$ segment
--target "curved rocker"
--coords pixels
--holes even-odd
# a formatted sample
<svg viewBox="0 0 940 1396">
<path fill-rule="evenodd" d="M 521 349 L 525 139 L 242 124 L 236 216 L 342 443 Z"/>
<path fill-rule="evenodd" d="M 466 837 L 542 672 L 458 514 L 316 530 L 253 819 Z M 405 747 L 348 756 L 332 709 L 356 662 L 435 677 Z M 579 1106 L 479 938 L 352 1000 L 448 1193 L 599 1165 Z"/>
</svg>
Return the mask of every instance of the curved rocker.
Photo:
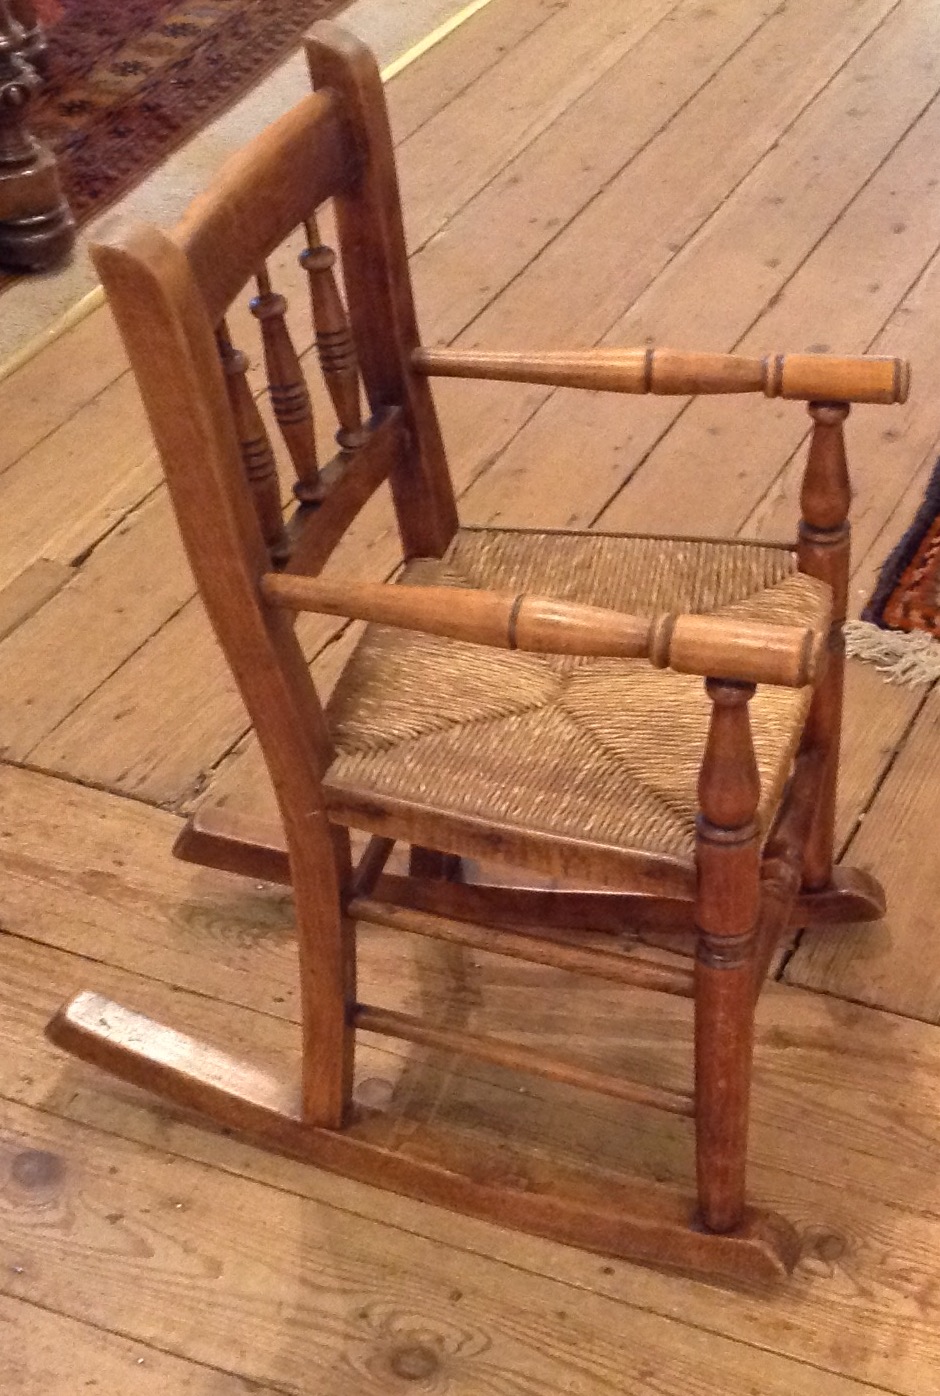
<svg viewBox="0 0 940 1396">
<path fill-rule="evenodd" d="M 750 1208 L 734 1235 L 709 1234 L 697 1223 L 697 1201 L 665 1186 L 556 1166 L 539 1157 L 487 1144 L 469 1131 L 411 1122 L 404 1132 L 400 1121 L 357 1105 L 352 1121 L 341 1131 L 312 1127 L 301 1118 L 299 1090 L 215 1048 L 125 1008 L 95 993 L 79 993 L 52 1018 L 46 1033 L 56 1045 L 114 1075 L 279 1152 L 369 1184 L 600 1253 L 739 1282 L 764 1284 L 780 1280 L 791 1270 L 800 1250 L 796 1232 L 782 1217 Z"/>
</svg>

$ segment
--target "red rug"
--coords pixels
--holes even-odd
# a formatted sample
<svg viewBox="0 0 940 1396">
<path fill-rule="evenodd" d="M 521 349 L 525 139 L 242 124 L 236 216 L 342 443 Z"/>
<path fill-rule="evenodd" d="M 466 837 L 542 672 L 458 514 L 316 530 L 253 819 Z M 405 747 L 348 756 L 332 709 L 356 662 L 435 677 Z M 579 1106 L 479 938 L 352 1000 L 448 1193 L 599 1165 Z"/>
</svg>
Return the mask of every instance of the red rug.
<svg viewBox="0 0 940 1396">
<path fill-rule="evenodd" d="M 861 617 L 882 627 L 907 631 L 921 630 L 940 639 L 940 462 L 938 462 L 920 507 L 911 525 L 883 567 L 873 596 Z"/>
<path fill-rule="evenodd" d="M 50 66 L 46 81 L 33 106 L 31 128 L 57 152 L 65 194 L 78 221 L 85 221 L 139 182 L 172 151 L 242 95 L 297 46 L 310 23 L 344 9 L 346 0 L 157 0 L 38 0 L 38 9 L 50 41 Z"/>
</svg>

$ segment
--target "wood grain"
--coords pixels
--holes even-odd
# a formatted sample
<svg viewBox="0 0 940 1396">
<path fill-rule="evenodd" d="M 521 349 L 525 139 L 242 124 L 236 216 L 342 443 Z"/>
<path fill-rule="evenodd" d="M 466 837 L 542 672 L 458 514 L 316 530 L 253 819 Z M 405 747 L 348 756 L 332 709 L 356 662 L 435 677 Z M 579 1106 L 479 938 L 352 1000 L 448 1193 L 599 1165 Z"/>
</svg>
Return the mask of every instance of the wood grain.
<svg viewBox="0 0 940 1396">
<path fill-rule="evenodd" d="M 798 1286 L 768 1311 L 766 1297 L 738 1298 L 628 1268 L 606 1275 L 568 1249 L 532 1250 L 476 1224 L 448 1222 L 449 1236 L 462 1247 L 496 1251 L 517 1265 L 548 1266 L 579 1287 L 587 1285 L 665 1312 L 680 1292 L 700 1323 L 766 1344 L 769 1314 L 780 1314 L 773 1342 L 835 1370 L 853 1372 L 916 1393 L 932 1358 L 923 1345 L 936 1326 L 909 1326 L 909 1300 L 929 1263 L 928 1216 L 940 1217 L 933 1180 L 929 1093 L 939 1088 L 930 1028 L 903 1022 L 885 1043 L 870 1012 L 789 991 L 769 997 L 759 1032 L 760 1077 L 755 1099 L 755 1155 L 760 1187 L 805 1219 L 807 1251 Z M 427 1233 L 438 1212 L 384 1199 L 370 1189 L 335 1183 L 316 1170 L 293 1167 L 210 1134 L 181 1119 L 168 1125 L 139 1095 L 117 1085 L 102 1091 L 99 1077 L 73 1071 L 63 1080 L 37 1029 L 50 1005 L 89 977 L 88 962 L 8 936 L 3 943 L 5 976 L 0 1088 L 97 1125 L 172 1147 L 229 1170 L 245 1171 L 287 1188 Z M 189 995 L 98 965 L 101 987 L 173 1017 L 177 1022 L 275 1064 L 291 1053 L 291 1029 L 268 1016 L 235 1011 L 201 993 Z M 658 1121 L 653 1138 L 635 1117 L 594 1105 L 579 1127 L 569 1101 L 554 1098 L 546 1112 L 540 1089 L 525 1096 L 504 1088 L 503 1127 L 522 1134 L 556 1128 L 559 1139 L 603 1157 L 662 1150 L 667 1141 Z M 915 1336 L 899 1369 L 884 1326 L 874 1333 L 867 1304 L 857 1306 L 850 1295 L 874 1284 L 884 1297 L 881 1324 Z M 919 1110 L 899 1117 L 885 1115 L 903 1062 Z M 582 1007 L 568 1000 L 568 1013 L 553 1017 L 560 1043 L 585 1027 Z M 401 1103 L 441 1100 L 433 1078 L 412 1078 Z M 651 1033 L 666 1000 L 646 1015 L 641 995 L 628 1019 L 638 1033 Z M 180 915 L 191 925 L 185 889 L 195 874 L 166 860 L 166 874 L 180 880 Z M 138 900 L 137 912 L 121 906 L 124 924 L 139 935 L 148 914 L 149 899 Z M 482 1089 L 475 1080 L 455 1095 L 456 1117 Z M 370 1054 L 364 1064 L 368 1079 L 389 1077 L 380 1055 Z M 230 880 L 203 874 L 197 882 L 223 890 Z M 102 881 L 98 895 L 103 909 L 118 890 Z M 64 896 L 37 868 L 47 899 Z M 218 961 L 220 941 L 207 942 L 206 967 Z M 675 1022 L 644 1046 L 675 1039 Z M 818 1144 L 810 1159 L 802 1143 L 809 1128 Z M 676 1137 L 672 1165 L 681 1167 L 683 1141 Z M 898 1210 L 899 1191 L 916 1211 Z M 30 778 L 32 797 L 41 787 L 41 777 Z M 835 1257 L 833 1236 L 841 1237 L 842 1256 Z M 159 827 L 167 818 L 144 810 Z M 114 808 L 127 802 L 99 796 Z M 155 851 L 166 837 L 155 829 Z"/>
<path fill-rule="evenodd" d="M 739 268 L 737 284 L 742 293 L 746 282 L 758 291 L 758 309 L 745 320 L 733 313 L 738 300 L 721 302 L 722 346 L 757 353 L 769 343 L 794 343 L 847 351 L 868 349 L 901 299 L 934 254 L 940 234 L 940 219 L 928 200 L 910 222 L 897 215 L 897 189 L 919 179 L 925 156 L 937 138 L 940 111 L 932 100 L 918 120 L 921 101 L 937 92 L 940 67 L 927 73 L 914 110 L 897 110 L 889 81 L 879 89 L 877 110 L 865 108 L 866 140 L 848 94 L 858 87 L 854 74 L 865 70 L 863 51 L 737 192 L 688 258 L 679 259 L 656 284 L 655 295 L 637 305 L 619 328 L 622 343 L 638 320 L 659 339 L 671 334 L 670 307 L 692 297 L 704 322 L 715 332 L 719 323 L 693 288 L 730 274 L 728 259 L 735 238 L 743 238 L 752 249 L 745 268 Z M 717 516 L 726 528 L 742 527 L 766 488 L 768 457 L 785 458 L 797 447 L 805 428 L 799 412 L 739 412 L 736 423 L 720 417 L 717 403 L 694 403 L 604 515 L 605 526 L 629 527 L 631 517 L 653 518 L 660 528 L 673 490 L 680 488 L 693 463 L 703 462 L 702 487 L 717 483 L 722 451 L 748 458 L 744 472 L 725 484 Z M 777 205 L 778 190 L 801 176 L 810 179 L 815 164 L 812 134 L 819 119 L 838 141 L 856 142 L 846 162 L 839 161 L 801 202 L 800 234 L 815 225 L 825 237 L 803 249 L 790 233 L 787 196 Z M 900 74 L 908 41 L 904 27 L 917 21 L 896 11 L 867 51 L 881 50 L 884 63 Z M 880 169 L 871 166 L 875 130 L 889 139 L 902 137 Z M 902 410 L 879 430 L 903 431 Z M 778 515 L 763 536 L 779 536 L 782 515 Z M 825 333 L 807 330 L 809 322 L 823 326 Z M 856 412 L 852 433 L 867 414 Z M 827 108 L 841 96 L 838 114 Z"/>
<path fill-rule="evenodd" d="M 871 25 L 873 13 L 847 15 L 841 4 L 829 12 L 831 24 L 820 28 L 818 12 L 801 4 L 778 13 L 763 5 L 740 12 L 726 6 L 705 15 L 695 3 L 683 3 L 449 220 L 445 236 L 432 239 L 415 257 L 415 274 L 433 312 L 424 322 L 426 340 L 451 341 L 484 311 L 483 341 L 510 349 L 545 326 L 518 301 L 521 324 L 515 329 L 498 315 L 499 292 L 559 240 L 567 249 L 566 275 L 580 283 L 570 301 L 563 282 L 556 286 L 558 345 L 593 342 L 611 320 L 589 337 L 566 321 L 575 306 L 589 316 L 598 291 L 581 254 L 584 246 L 598 244 L 617 287 L 615 315 L 671 259 L 670 244 L 680 245 L 720 203 L 780 129 L 780 112 L 802 104 L 845 58 L 847 29 Z M 707 128 L 723 168 L 712 167 L 706 180 L 695 151 L 697 133 Z M 808 39 L 803 62 L 795 65 L 793 48 L 798 32 Z M 480 238 L 479 228 L 506 228 L 509 237 Z M 618 130 L 618 141 L 598 142 L 598 130 Z M 749 111 L 750 122 L 735 121 L 731 113 L 741 105 Z M 403 149 L 405 197 L 409 200 L 408 153 Z M 768 77 L 758 99 L 756 69 Z M 580 217 L 587 222 L 587 240 L 577 238 Z M 663 169 L 675 170 L 675 182 L 662 179 Z M 595 202 L 605 206 L 606 216 L 590 212 Z M 480 342 L 475 326 L 467 348 Z"/>
<path fill-rule="evenodd" d="M 933 927 L 940 889 L 940 869 L 925 831 L 935 829 L 940 807 L 940 698 L 935 690 L 929 694 L 880 791 L 876 803 L 849 844 L 847 858 L 865 869 L 879 868 L 885 881 L 889 909 L 887 919 L 878 926 L 862 929 L 847 941 L 837 940 L 825 944 L 807 938 L 786 967 L 787 981 L 936 1024 L 940 1015 L 940 953 L 936 948 Z"/>
<path fill-rule="evenodd" d="M 342 1366 L 363 1390 L 377 1393 L 418 1364 L 426 1375 L 440 1374 L 494 1396 L 511 1380 L 550 1390 L 555 1379 L 613 1391 L 655 1369 L 663 1392 L 685 1390 L 689 1368 L 737 1396 L 752 1390 L 760 1370 L 783 1390 L 809 1396 L 819 1377 L 808 1368 L 586 1292 L 573 1305 L 569 1285 L 443 1246 L 335 1211 L 326 1212 L 301 1198 L 177 1158 L 168 1166 L 137 1146 L 5 1104 L 2 1110 L 2 1167 L 28 1174 L 27 1160 L 40 1154 L 46 1164 L 43 1185 L 4 1192 L 6 1243 L 25 1259 L 21 1274 L 4 1277 L 3 1290 L 89 1323 L 114 1322 L 130 1340 L 154 1341 L 252 1381 L 296 1387 L 298 1368 L 320 1373 Z M 238 1222 L 247 1214 L 263 1222 L 264 1250 Z M 135 1256 L 130 1285 L 124 1265 L 107 1263 L 116 1245 Z M 852 1380 L 831 1376 L 832 1392 L 849 1396 L 859 1388 Z M 50 1244 L 46 1219 L 52 1208 L 58 1220 L 56 1240 Z M 93 1263 L 96 1284 L 75 1282 Z M 193 1220 L 199 1218 L 199 1244 L 191 1244 Z"/>
<path fill-rule="evenodd" d="M 770 989 L 757 1018 L 762 1083 L 754 1098 L 754 1164 L 764 1189 L 787 1198 L 790 1211 L 830 1215 L 833 1199 L 808 1200 L 806 1183 L 845 1192 L 831 1177 L 850 1167 L 854 1193 L 843 1202 L 845 1213 L 859 1198 L 896 1206 L 899 1190 L 917 1201 L 915 1216 L 940 1217 L 935 1191 L 929 1185 L 936 1130 L 923 1128 L 923 1120 L 885 1118 L 899 1060 L 906 1062 L 918 1100 L 926 1101 L 937 1088 L 931 1029 L 911 1021 L 890 1054 L 871 1052 L 878 1015 L 790 989 Z M 377 1096 L 376 1079 L 395 1084 L 396 1105 L 405 1115 L 441 1104 L 447 1118 L 458 1120 L 476 1093 L 496 1132 L 512 1132 L 513 1111 L 519 1112 L 519 1144 L 542 1143 L 588 1160 L 592 1148 L 605 1167 L 648 1166 L 657 1149 L 669 1180 L 688 1182 L 687 1127 L 646 1111 L 633 1111 L 534 1080 L 520 1093 L 517 1079 L 466 1060 L 453 1078 L 452 1099 L 441 1088 L 447 1059 L 415 1053 L 389 1040 L 381 1046 L 362 1041 L 356 1073 L 364 1103 Z M 151 1099 L 83 1067 L 63 1073 L 63 1060 L 43 1040 L 42 1029 L 57 1006 L 89 980 L 87 958 L 10 935 L 3 942 L 5 978 L 2 1029 L 5 1054 L 0 1089 L 4 1096 L 158 1146 L 166 1114 Z M 272 1073 L 296 1055 L 297 1035 L 290 1005 L 259 1012 L 99 962 L 94 972 L 100 989 L 126 1002 L 145 1005 L 165 1020 L 247 1057 Z M 175 1129 L 160 1147 L 271 1181 L 381 1219 L 383 1202 L 377 1193 L 351 1185 L 348 1192 L 316 1170 L 290 1170 L 260 1152 L 239 1153 L 191 1117 L 174 1114 Z M 677 1034 L 688 1030 L 688 1018 L 664 1007 L 668 1023 L 656 1028 L 663 1001 L 639 993 L 629 998 L 634 1033 L 662 1079 L 677 1079 L 671 1064 Z M 593 1027 L 578 1026 L 579 1009 L 563 1008 L 572 980 L 539 976 L 550 992 L 552 1009 L 541 1026 L 558 1046 L 594 1047 L 597 1060 L 612 1059 L 611 1039 Z M 405 981 L 395 964 L 394 939 L 372 935 L 366 953 L 383 963 L 386 990 Z M 395 1218 L 396 1224 L 444 1235 L 449 1221 L 414 1208 L 412 1220 Z M 499 983 L 489 958 L 468 960 L 488 995 Z M 798 1130 L 808 1111 L 818 1149 L 808 1161 Z M 438 954 L 421 954 L 425 974 L 439 979 Z M 448 966 L 453 997 L 460 968 L 452 957 Z M 514 1242 L 508 1236 L 500 1253 L 511 1256 Z"/>
<path fill-rule="evenodd" d="M 872 157 L 879 140 L 890 147 L 936 90 L 936 72 L 926 74 L 911 108 L 896 108 L 900 94 L 888 79 L 862 117 L 845 114 L 869 58 L 900 76 L 918 19 L 894 12 L 864 52 L 849 60 L 822 96 L 793 123 L 689 245 L 624 315 L 621 301 L 632 299 L 638 256 L 632 257 L 626 270 L 614 270 L 615 236 L 646 249 L 649 234 L 644 226 L 632 238 L 623 219 L 651 216 L 668 194 L 680 204 L 681 177 L 650 207 L 635 170 L 628 208 L 605 208 L 611 222 L 602 225 L 602 198 L 535 263 L 525 278 L 527 294 L 551 297 L 559 337 L 574 343 L 600 337 L 610 346 L 652 338 L 729 348 L 750 331 L 739 347 L 761 353 L 770 344 L 806 344 L 807 324 L 818 323 L 820 286 L 827 286 L 826 335 L 808 342 L 850 349 L 849 328 L 864 316 L 874 334 L 936 246 L 932 228 L 923 228 L 907 269 L 892 264 L 890 280 L 872 294 L 867 240 L 875 206 L 890 229 L 897 185 L 890 159 L 855 203 L 854 196 L 872 173 Z M 806 430 L 799 410 L 753 403 L 751 407 L 702 402 L 676 420 L 681 405 L 651 401 L 627 415 L 623 402 L 552 400 L 510 444 L 501 482 L 484 475 L 463 506 L 470 521 L 531 522 L 536 502 L 549 493 L 565 502 L 571 523 L 589 522 L 613 498 L 603 525 L 669 530 L 676 526 L 676 502 L 688 498 L 691 477 L 709 500 L 709 527 L 720 535 L 738 528 L 754 501 L 753 479 L 763 482 L 769 455 L 785 459 Z M 518 281 L 473 328 L 473 343 L 502 343 L 534 334 Z M 574 497 L 569 483 L 571 453 L 587 438 L 610 465 L 606 497 L 590 511 L 582 480 Z M 806 295 L 781 293 L 818 241 L 816 256 L 827 268 Z M 821 180 L 813 180 L 822 132 L 853 147 Z M 573 319 L 594 314 L 598 296 L 572 278 L 610 277 L 611 296 L 604 321 Z M 912 179 L 935 136 L 915 126 L 907 140 L 913 148 L 903 166 Z M 595 270 L 583 267 L 573 245 L 577 233 L 593 250 L 599 242 L 610 261 Z M 847 226 L 830 261 L 825 232 L 845 207 Z M 808 182 L 808 193 L 799 195 L 799 228 L 793 226 L 789 190 Z M 857 267 L 858 293 L 846 299 L 838 290 L 851 267 Z M 715 297 L 706 289 L 732 279 L 735 296 Z M 728 477 L 725 460 L 741 460 L 740 470 Z M 788 437 L 781 450 L 778 420 Z M 734 249 L 748 247 L 743 264 Z M 614 289 L 623 299 L 614 307 Z"/>
<path fill-rule="evenodd" d="M 514 931 L 501 926 L 495 930 L 492 923 L 470 924 L 429 911 L 427 889 L 419 887 L 413 892 L 408 880 L 382 878 L 376 895 L 357 895 L 348 905 L 349 914 L 356 920 L 429 937 L 450 943 L 597 977 L 642 988 L 692 997 L 692 972 L 684 965 L 662 964 L 650 958 L 616 953 L 579 930 L 564 932 L 548 930 L 533 917 L 531 927 L 524 931 Z M 395 889 L 395 880 L 402 884 L 400 901 L 388 902 L 379 899 Z M 502 922 L 495 897 L 493 921 Z M 621 926 L 628 924 L 628 917 L 622 917 Z M 545 894 L 543 900 L 548 903 L 551 894 Z"/>
<path fill-rule="evenodd" d="M 486 6 L 449 36 L 447 42 L 419 58 L 394 78 L 387 88 L 396 140 L 401 143 L 447 106 L 467 88 L 500 62 L 505 52 L 514 48 L 522 39 L 553 17 L 553 0 L 519 0 L 509 8 Z"/>
<path fill-rule="evenodd" d="M 76 1391 L 101 1387 L 135 1396 L 245 1396 L 246 1388 L 241 1377 L 171 1355 L 155 1346 L 127 1339 L 100 1327 L 79 1322 L 26 1301 L 0 1294 L 0 1334 L 4 1335 L 0 1355 L 0 1377 L 5 1389 L 23 1396 L 75 1396 Z M 274 1396 L 275 1387 L 255 1386 L 256 1396 Z"/>
<path fill-rule="evenodd" d="M 73 574 L 70 567 L 60 562 L 42 558 L 38 558 L 31 563 L 0 592 L 0 641 L 33 615 L 69 581 Z"/>
<path fill-rule="evenodd" d="M 7 424 L 0 453 L 0 471 L 4 470 L 38 444 L 50 431 L 50 383 L 56 383 L 55 423 L 66 421 L 127 370 L 126 358 L 108 312 L 102 307 L 45 347 L 42 352 L 0 383 L 0 406 Z"/>
<path fill-rule="evenodd" d="M 643 0 L 625 10 L 596 0 L 581 0 L 580 5 L 558 7 L 540 26 L 503 53 L 501 60 L 415 132 L 407 142 L 404 192 L 409 248 L 419 248 L 518 153 L 525 149 L 623 59 L 633 54 L 636 66 L 643 66 L 638 52 L 646 35 L 676 7 L 675 0 Z M 730 23 L 738 28 L 756 23 L 736 16 Z M 450 152 L 443 169 L 438 160 L 441 149 Z M 512 103 L 505 102 L 506 92 L 513 92 Z"/>
<path fill-rule="evenodd" d="M 11 465 L 2 477 L 3 517 L 0 523 L 0 578 L 4 585 L 40 557 L 72 564 L 114 527 L 146 495 L 159 484 L 159 469 L 134 384 L 129 374 L 118 380 L 113 390 L 85 403 L 71 418 L 50 432 L 32 449 Z"/>
<path fill-rule="evenodd" d="M 99 545 L 80 569 L 71 569 L 68 583 L 26 624 L 19 626 L 0 646 L 0 681 L 6 693 L 4 735 L 7 754 L 18 760 L 22 758 L 119 668 L 127 655 L 139 648 L 166 613 L 180 609 L 192 589 L 178 533 L 165 493 L 161 491 Z M 82 635 L 82 644 L 74 648 L 54 685 L 47 679 L 68 636 Z M 158 568 L 143 570 L 139 565 L 141 556 L 162 560 Z"/>
</svg>

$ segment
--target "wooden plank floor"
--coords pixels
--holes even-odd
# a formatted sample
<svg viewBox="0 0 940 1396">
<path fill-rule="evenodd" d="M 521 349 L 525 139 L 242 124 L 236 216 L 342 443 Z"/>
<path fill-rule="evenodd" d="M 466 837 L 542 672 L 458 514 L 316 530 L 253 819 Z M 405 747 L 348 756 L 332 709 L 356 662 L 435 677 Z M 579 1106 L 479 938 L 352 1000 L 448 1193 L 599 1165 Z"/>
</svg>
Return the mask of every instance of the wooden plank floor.
<svg viewBox="0 0 940 1396">
<path fill-rule="evenodd" d="M 296 1050 L 296 991 L 289 901 L 282 891 L 174 863 L 168 851 L 183 816 L 206 789 L 259 812 L 272 799 L 244 714 L 195 600 L 142 412 L 107 311 L 97 312 L 0 385 L 0 744 L 0 1391 L 66 1396 L 96 1385 L 136 1396 L 260 1392 L 536 1396 L 614 1393 L 845 1396 L 869 1391 L 940 1394 L 940 1118 L 940 707 L 935 691 L 893 688 L 864 666 L 851 665 L 839 823 L 844 856 L 883 878 L 891 906 L 884 926 L 802 939 L 761 1002 L 751 1189 L 799 1225 L 804 1251 L 792 1282 L 773 1295 L 734 1292 L 621 1264 L 453 1216 L 263 1154 L 59 1056 L 40 1033 L 52 1009 L 74 989 L 87 986 L 286 1070 Z M 940 15 L 934 0 L 568 0 L 495 0 L 389 86 L 416 287 L 426 341 L 523 347 L 647 341 L 713 349 L 881 351 L 911 355 L 915 389 L 906 408 L 856 410 L 849 427 L 856 490 L 854 603 L 864 601 L 878 565 L 915 509 L 940 438 L 940 166 Z M 793 528 L 806 419 L 798 405 L 755 401 L 627 400 L 444 381 L 437 396 L 466 521 L 786 536 Z M 572 1048 L 592 1060 L 677 1088 L 690 1078 L 688 1006 L 364 928 L 362 992 L 392 1007 Z M 689 1182 L 689 1125 L 552 1085 L 366 1038 L 356 1061 L 360 1098 L 475 1125 L 494 1137 Z M 379 497 L 363 513 L 334 566 L 381 578 L 396 566 L 390 507 Z M 309 617 L 302 635 L 319 681 L 331 684 L 355 637 L 352 628 Z M 298 342 L 310 348 L 299 294 L 291 311 Z M 292 251 L 274 269 L 289 292 Z M 247 345 L 252 326 L 246 312 L 232 321 Z"/>
</svg>

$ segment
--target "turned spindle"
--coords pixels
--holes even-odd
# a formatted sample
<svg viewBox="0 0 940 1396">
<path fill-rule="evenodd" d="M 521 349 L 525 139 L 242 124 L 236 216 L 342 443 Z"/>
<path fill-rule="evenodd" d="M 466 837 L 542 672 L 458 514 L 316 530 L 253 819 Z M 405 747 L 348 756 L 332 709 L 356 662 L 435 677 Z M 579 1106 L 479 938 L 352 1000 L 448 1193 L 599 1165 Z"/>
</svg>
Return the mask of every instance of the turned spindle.
<svg viewBox="0 0 940 1396">
<path fill-rule="evenodd" d="M 270 442 L 258 408 L 247 381 L 248 356 L 232 346 L 225 321 L 215 333 L 244 468 L 265 542 L 275 564 L 285 561 L 289 552 L 289 544 L 284 526 L 276 464 Z"/>
<path fill-rule="evenodd" d="M 846 616 L 850 561 L 850 526 L 848 521 L 851 493 L 844 442 L 844 423 L 850 409 L 847 403 L 813 403 L 808 406 L 813 426 L 806 469 L 803 478 L 797 552 L 799 570 L 828 584 L 833 592 L 832 621 L 828 643 L 828 660 L 823 677 L 815 690 L 806 731 L 808 743 L 823 754 L 824 770 L 815 817 L 804 852 L 803 881 L 807 890 L 819 890 L 830 883 L 833 857 L 836 792 L 844 681 L 844 650 L 843 623 Z"/>
<path fill-rule="evenodd" d="M 300 255 L 300 264 L 308 275 L 316 345 L 322 371 L 340 426 L 335 438 L 342 449 L 351 451 L 362 445 L 367 435 L 362 422 L 359 371 L 355 347 L 346 311 L 339 293 L 334 270 L 336 255 L 333 249 L 322 243 L 315 216 L 311 216 L 304 224 L 309 246 Z"/>
<path fill-rule="evenodd" d="M 744 1216 L 749 1094 L 752 1055 L 756 930 L 760 903 L 758 807 L 760 785 L 747 708 L 754 685 L 708 679 L 705 685 L 713 707 L 700 777 L 696 848 L 698 883 L 695 914 L 698 931 L 695 971 L 695 1079 L 698 1187 L 701 1221 L 710 1231 L 734 1231 Z"/>
<path fill-rule="evenodd" d="M 298 357 L 285 322 L 286 298 L 272 290 L 267 268 L 263 266 L 256 274 L 258 293 L 250 302 L 250 309 L 260 323 L 267 380 L 275 416 L 298 478 L 293 492 L 302 503 L 320 498 L 318 487 L 318 466 L 312 405 Z"/>
</svg>

